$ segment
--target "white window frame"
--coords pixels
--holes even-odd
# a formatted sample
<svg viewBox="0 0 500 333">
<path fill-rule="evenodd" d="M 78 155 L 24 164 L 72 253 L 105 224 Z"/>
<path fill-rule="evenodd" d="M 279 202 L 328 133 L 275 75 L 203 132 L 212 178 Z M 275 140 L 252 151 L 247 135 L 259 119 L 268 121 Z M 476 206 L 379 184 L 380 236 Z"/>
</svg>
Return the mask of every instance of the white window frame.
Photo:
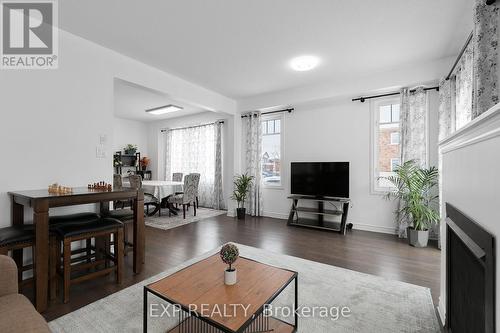
<svg viewBox="0 0 500 333">
<path fill-rule="evenodd" d="M 400 100 L 399 96 L 390 96 L 390 97 L 374 99 L 370 100 L 370 124 L 371 130 L 370 155 L 370 190 L 371 194 L 385 194 L 392 189 L 389 187 L 382 187 L 378 185 L 378 148 L 379 134 L 380 116 L 379 111 L 381 106 L 389 105 L 394 104 L 400 104 Z M 401 118 L 401 112 L 400 114 L 400 120 Z"/>
<path fill-rule="evenodd" d="M 391 133 L 390 134 L 390 144 L 393 145 L 399 145 L 400 143 L 400 132 L 393 132 Z M 395 135 L 396 133 L 398 137 L 398 142 L 394 142 L 393 136 Z"/>
<path fill-rule="evenodd" d="M 261 186 L 266 189 L 273 189 L 284 190 L 284 165 L 285 167 L 284 158 L 284 133 L 285 129 L 284 128 L 284 120 L 285 118 L 282 112 L 277 114 L 267 115 L 261 115 L 261 122 L 265 121 L 274 120 L 280 120 L 280 161 L 281 165 L 280 174 L 280 183 L 272 184 L 265 183 L 261 176 Z"/>
</svg>

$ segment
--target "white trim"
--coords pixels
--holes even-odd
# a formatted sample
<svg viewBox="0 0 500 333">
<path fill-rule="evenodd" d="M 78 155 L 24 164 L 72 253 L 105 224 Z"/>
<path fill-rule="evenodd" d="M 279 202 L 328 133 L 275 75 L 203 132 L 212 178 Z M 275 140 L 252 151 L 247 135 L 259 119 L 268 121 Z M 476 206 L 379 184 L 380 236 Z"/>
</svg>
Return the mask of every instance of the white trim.
<svg viewBox="0 0 500 333">
<path fill-rule="evenodd" d="M 455 150 L 479 143 L 483 141 L 491 139 L 500 135 L 500 103 L 499 103 L 452 134 L 446 138 L 439 142 L 441 154 L 445 154 Z"/>
<path fill-rule="evenodd" d="M 370 100 L 370 159 L 369 163 L 370 165 L 369 169 L 370 175 L 370 194 L 382 194 L 386 193 L 392 189 L 386 188 L 380 187 L 376 185 L 376 181 L 378 176 L 376 164 L 378 163 L 378 138 L 379 116 L 378 111 L 380 106 L 387 105 L 396 104 L 400 104 L 400 96 L 396 97 L 392 97 L 382 98 L 375 100 Z"/>
<path fill-rule="evenodd" d="M 288 214 L 279 213 L 275 212 L 268 212 L 264 211 L 262 216 L 267 217 L 273 218 L 277 219 L 288 220 Z"/>
<path fill-rule="evenodd" d="M 365 224 L 350 222 L 348 220 L 348 223 L 353 223 L 353 229 L 357 230 L 373 232 L 388 234 L 394 235 L 397 234 L 396 229 L 396 227 L 379 226 L 375 225 Z"/>
<path fill-rule="evenodd" d="M 437 309 L 441 323 L 444 326 L 446 322 L 446 309 L 442 298 L 440 295 L 439 299 Z"/>
</svg>

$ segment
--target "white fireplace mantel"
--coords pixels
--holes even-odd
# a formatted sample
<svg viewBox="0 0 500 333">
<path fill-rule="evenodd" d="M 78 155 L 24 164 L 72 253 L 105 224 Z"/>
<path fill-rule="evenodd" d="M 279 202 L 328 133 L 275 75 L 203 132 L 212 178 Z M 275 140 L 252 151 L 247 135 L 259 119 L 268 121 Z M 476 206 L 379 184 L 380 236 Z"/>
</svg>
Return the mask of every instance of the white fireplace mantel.
<svg viewBox="0 0 500 333">
<path fill-rule="evenodd" d="M 442 203 L 449 202 L 462 211 L 495 236 L 500 238 L 500 104 L 498 104 L 462 128 L 443 140 L 439 144 L 441 179 L 441 197 Z M 441 223 L 441 279 L 438 311 L 442 322 L 445 323 L 446 315 L 446 242 L 445 223 Z M 496 299 L 500 300 L 500 274 L 496 274 Z M 496 266 L 498 267 L 499 250 L 497 245 L 496 253 Z M 500 323 L 500 317 L 497 305 L 496 323 Z M 443 221 L 446 213 L 442 211 Z"/>
</svg>

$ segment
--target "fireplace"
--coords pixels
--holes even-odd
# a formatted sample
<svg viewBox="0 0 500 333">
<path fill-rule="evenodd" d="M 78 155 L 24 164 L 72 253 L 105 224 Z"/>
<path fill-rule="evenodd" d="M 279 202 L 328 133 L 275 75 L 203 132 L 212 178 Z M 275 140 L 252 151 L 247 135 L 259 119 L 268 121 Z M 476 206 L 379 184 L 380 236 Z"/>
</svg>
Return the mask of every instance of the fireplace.
<svg viewBox="0 0 500 333">
<path fill-rule="evenodd" d="M 449 203 L 446 203 L 446 212 L 447 216 L 446 223 L 447 240 L 446 249 L 446 261 L 447 279 L 446 283 L 447 291 L 447 321 L 446 325 L 449 332 L 457 333 L 462 332 L 484 332 L 491 333 L 495 332 L 495 277 L 494 236 Z"/>
</svg>

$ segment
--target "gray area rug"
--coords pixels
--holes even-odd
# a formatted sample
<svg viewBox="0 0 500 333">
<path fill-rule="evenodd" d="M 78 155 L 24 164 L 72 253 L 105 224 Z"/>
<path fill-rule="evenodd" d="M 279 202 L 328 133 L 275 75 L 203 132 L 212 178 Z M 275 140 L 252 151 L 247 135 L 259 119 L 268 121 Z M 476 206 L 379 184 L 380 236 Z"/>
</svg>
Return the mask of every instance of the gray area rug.
<svg viewBox="0 0 500 333">
<path fill-rule="evenodd" d="M 299 306 L 320 307 L 324 306 L 336 308 L 349 307 L 351 314 L 347 317 L 340 316 L 335 320 L 334 316 L 299 318 L 299 332 L 310 333 L 349 332 L 441 332 L 438 323 L 429 289 L 418 286 L 302 259 L 270 252 L 238 244 L 242 256 L 265 263 L 297 271 L 299 275 Z M 143 300 L 143 285 L 156 281 L 217 252 L 218 248 L 171 269 L 50 322 L 49 326 L 53 332 L 142 332 Z M 150 318 L 148 324 L 148 332 L 164 332 L 175 325 L 177 321 L 171 318 Z M 273 303 L 273 305 L 291 305 L 293 301 L 293 282 Z M 157 302 L 151 294 L 149 300 Z M 290 321 L 290 317 L 280 318 Z"/>
<path fill-rule="evenodd" d="M 227 214 L 227 211 L 223 210 L 218 210 L 205 208 L 201 208 L 201 207 L 197 209 L 197 216 L 193 216 L 193 208 L 191 207 L 187 213 L 186 211 L 186 219 L 183 219 L 182 209 L 177 216 L 173 215 L 169 217 L 166 209 L 162 211 L 162 216 L 154 215 L 156 216 L 146 217 L 145 222 L 146 225 L 155 228 L 166 230 L 174 228 L 191 223 L 200 221 L 204 219 L 220 215 Z"/>
</svg>

